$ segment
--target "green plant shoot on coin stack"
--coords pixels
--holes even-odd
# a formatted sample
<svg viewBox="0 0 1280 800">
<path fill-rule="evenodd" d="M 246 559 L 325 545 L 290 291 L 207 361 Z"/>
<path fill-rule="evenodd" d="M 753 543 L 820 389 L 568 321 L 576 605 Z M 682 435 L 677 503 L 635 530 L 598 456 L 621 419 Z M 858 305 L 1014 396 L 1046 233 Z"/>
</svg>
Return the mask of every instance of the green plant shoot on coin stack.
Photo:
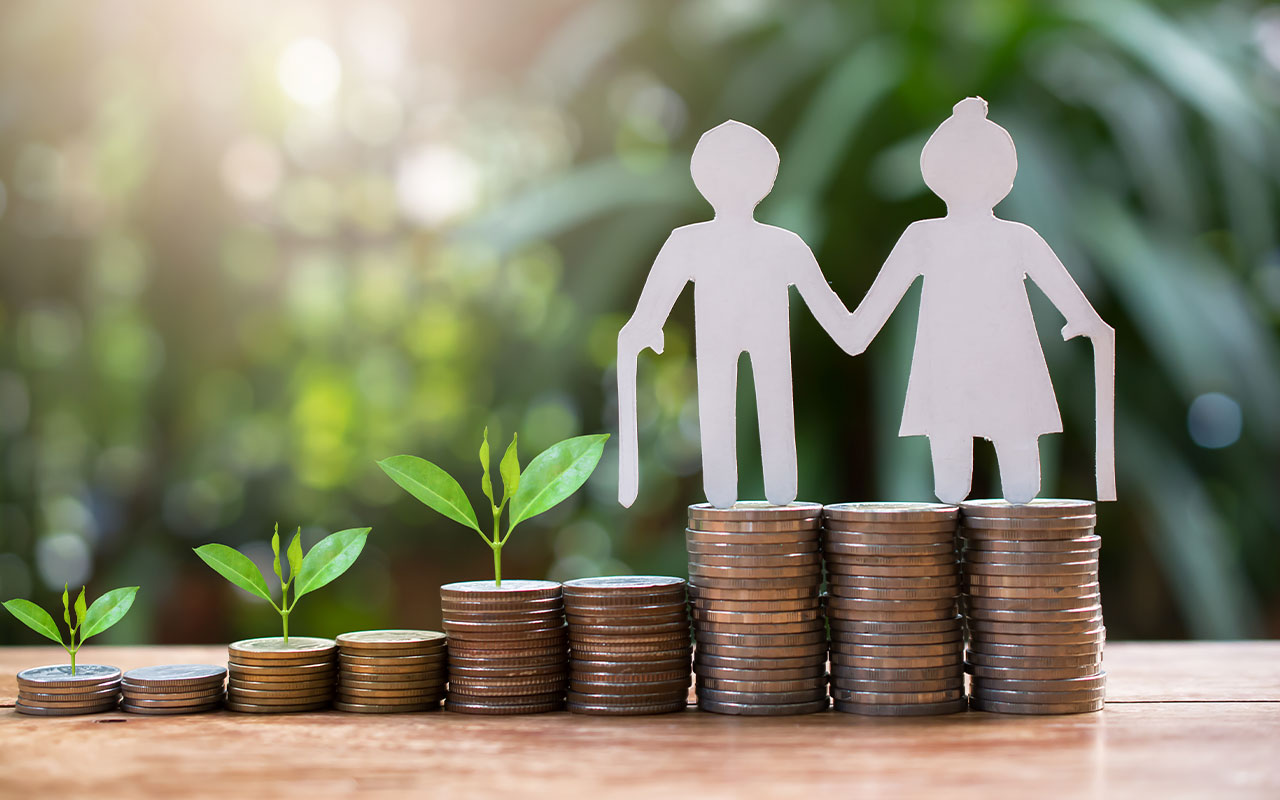
<svg viewBox="0 0 1280 800">
<path fill-rule="evenodd" d="M 493 552 L 495 586 L 501 586 L 501 552 L 513 530 L 523 521 L 546 511 L 565 500 L 584 484 L 599 463 L 608 434 L 587 435 L 568 439 L 553 445 L 536 457 L 521 471 L 517 451 L 518 436 L 514 436 L 498 466 L 503 485 L 502 501 L 496 501 L 490 471 L 490 450 L 486 427 L 478 455 L 482 466 L 481 490 L 490 503 L 492 518 L 491 534 L 486 534 L 480 527 L 475 510 L 458 482 L 444 470 L 427 460 L 412 455 L 397 455 L 378 462 L 383 471 L 399 485 L 427 506 L 454 521 L 477 532 Z M 508 510 L 508 523 L 505 535 L 500 531 L 503 510 Z"/>
<path fill-rule="evenodd" d="M 272 538 L 273 570 L 280 584 L 280 603 L 276 603 L 262 573 L 251 559 L 229 546 L 213 543 L 194 548 L 194 552 L 207 564 L 236 586 L 267 601 L 281 615 L 283 643 L 288 644 L 289 618 L 301 597 L 326 585 L 347 571 L 361 553 L 371 528 L 348 529 L 328 535 L 314 546 L 304 557 L 299 528 L 286 550 L 289 579 L 285 580 L 280 551 L 280 540 L 277 522 Z"/>
<path fill-rule="evenodd" d="M 64 609 L 63 618 L 68 630 L 68 637 L 65 642 L 52 616 L 35 604 L 25 599 L 13 599 L 3 603 L 5 608 L 28 627 L 62 646 L 69 656 L 72 675 L 76 674 L 76 654 L 86 639 L 103 632 L 118 622 L 130 610 L 139 587 L 124 587 L 107 592 L 86 608 L 86 591 L 84 586 L 72 607 L 68 585 L 64 584 L 62 602 Z M 71 622 L 73 609 L 75 622 Z"/>
</svg>

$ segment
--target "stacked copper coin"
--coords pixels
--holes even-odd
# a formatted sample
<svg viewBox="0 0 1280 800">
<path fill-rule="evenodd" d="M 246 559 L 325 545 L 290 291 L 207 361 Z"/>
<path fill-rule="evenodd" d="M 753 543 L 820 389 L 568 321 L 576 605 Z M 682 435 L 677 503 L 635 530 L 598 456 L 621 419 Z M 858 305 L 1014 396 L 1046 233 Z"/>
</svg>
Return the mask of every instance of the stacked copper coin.
<svg viewBox="0 0 1280 800">
<path fill-rule="evenodd" d="M 332 700 L 336 674 L 336 643 L 330 639 L 294 636 L 287 639 L 272 637 L 239 641 L 229 645 L 228 675 L 226 709 L 248 713 L 288 713 L 328 708 Z"/>
<path fill-rule="evenodd" d="M 828 585 L 826 612 L 831 631 L 831 691 L 836 710 L 874 716 L 919 716 L 954 713 L 965 709 L 962 628 L 956 607 L 961 579 L 955 549 L 956 507 L 924 503 L 846 503 L 825 507 L 823 543 Z"/>
<path fill-rule="evenodd" d="M 827 708 L 826 625 L 820 605 L 821 553 L 818 545 L 822 506 L 808 502 L 777 506 L 764 503 L 740 503 L 723 510 L 704 504 L 691 506 L 686 534 L 696 647 L 694 665 L 699 709 L 718 713 L 750 715 L 783 715 L 815 712 Z"/>
<path fill-rule="evenodd" d="M 444 696 L 447 677 L 445 635 L 439 632 L 420 630 L 372 630 L 340 634 L 337 638 L 339 671 L 334 708 L 341 711 L 361 713 L 390 713 L 438 709 Z"/>
<path fill-rule="evenodd" d="M 82 663 L 73 669 L 70 665 L 56 665 L 31 668 L 17 674 L 18 694 L 15 710 L 19 713 L 36 716 L 66 716 L 101 712 L 114 710 L 120 698 L 121 671 L 115 667 Z"/>
<path fill-rule="evenodd" d="M 1017 507 L 996 499 L 962 503 L 962 558 L 965 580 L 964 608 L 968 633 L 967 669 L 971 674 L 971 707 L 985 711 L 1028 714 L 1080 713 L 1101 710 L 1105 701 L 1105 673 L 1100 669 L 1105 636 L 1098 581 L 1099 536 L 1095 535 L 1095 504 L 1089 501 L 1043 499 Z"/>
<path fill-rule="evenodd" d="M 568 681 L 568 652 L 564 609 L 560 583 L 532 580 L 503 580 L 500 585 L 487 580 L 447 584 L 441 587 L 443 625 L 449 638 L 448 651 L 449 682 L 445 710 L 467 713 L 498 715 L 546 712 L 563 709 Z"/>
<path fill-rule="evenodd" d="M 123 693 L 121 709 L 126 712 L 143 715 L 175 715 L 205 712 L 220 708 L 224 695 L 224 681 L 228 671 L 222 666 L 197 664 L 177 664 L 137 668 L 125 673 L 121 685 Z"/>
<path fill-rule="evenodd" d="M 570 647 L 570 675 L 568 711 L 601 715 L 634 715 L 667 713 L 686 709 L 690 677 L 691 644 L 685 581 L 679 578 L 652 576 L 628 576 L 578 579 L 562 584 Z"/>
</svg>

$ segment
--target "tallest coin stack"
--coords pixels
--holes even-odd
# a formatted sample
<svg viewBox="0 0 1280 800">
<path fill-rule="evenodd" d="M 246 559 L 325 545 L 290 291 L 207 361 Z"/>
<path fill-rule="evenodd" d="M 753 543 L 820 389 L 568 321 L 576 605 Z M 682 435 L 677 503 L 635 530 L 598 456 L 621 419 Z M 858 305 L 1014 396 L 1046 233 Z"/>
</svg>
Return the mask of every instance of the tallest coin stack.
<svg viewBox="0 0 1280 800">
<path fill-rule="evenodd" d="M 760 503 L 740 503 L 723 510 L 705 504 L 691 505 L 686 535 L 689 560 L 689 591 L 692 602 L 696 646 L 694 664 L 699 709 L 716 713 L 772 716 L 815 712 L 827 708 L 826 676 L 827 635 L 820 595 L 822 565 L 819 536 L 822 506 L 811 503 L 794 503 L 783 507 Z"/>
<path fill-rule="evenodd" d="M 998 499 L 962 503 L 961 557 L 965 579 L 964 610 L 969 637 L 966 668 L 972 673 L 971 706 L 977 710 L 1025 714 L 1079 713 L 1100 710 L 1105 702 L 1105 675 L 1100 667 L 1105 636 L 1098 581 L 1099 536 L 1095 535 L 1095 504 L 1089 501 L 1043 499 L 1016 507 Z"/>
</svg>

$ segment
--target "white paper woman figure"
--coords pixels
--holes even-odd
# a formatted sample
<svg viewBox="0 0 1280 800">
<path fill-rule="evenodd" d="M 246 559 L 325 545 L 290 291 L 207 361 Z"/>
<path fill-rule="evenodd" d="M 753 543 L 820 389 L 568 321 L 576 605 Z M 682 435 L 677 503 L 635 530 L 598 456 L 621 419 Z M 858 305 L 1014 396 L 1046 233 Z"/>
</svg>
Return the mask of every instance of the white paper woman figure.
<svg viewBox="0 0 1280 800">
<path fill-rule="evenodd" d="M 924 435 L 929 438 L 937 498 L 956 504 L 970 493 L 974 436 L 992 440 L 995 445 L 1005 500 L 1021 505 L 1030 501 L 1040 492 L 1039 435 L 1062 431 L 1061 420 L 1023 281 L 1030 277 L 1065 317 L 1064 340 L 1085 334 L 1094 344 L 1097 424 L 1098 497 L 1114 500 L 1113 432 L 1114 332 L 1098 315 L 1049 246 L 1031 227 L 997 218 L 992 210 L 1011 190 L 1017 167 L 1015 147 L 1006 130 L 987 119 L 987 103 L 979 97 L 963 99 L 926 143 L 920 161 L 925 184 L 947 204 L 946 217 L 915 222 L 906 229 L 850 322 L 850 335 L 859 353 L 874 338 L 917 276 L 924 278 L 919 320 L 900 436 Z"/>
<path fill-rule="evenodd" d="M 660 250 L 645 284 L 635 312 L 618 336 L 618 370 L 620 446 L 619 502 L 630 507 L 638 492 L 636 389 L 637 356 L 646 346 L 661 354 L 664 344 L 662 326 L 687 282 L 694 282 L 697 377 L 704 488 L 709 503 L 724 509 L 737 500 L 736 385 L 739 358 L 745 351 L 751 360 L 757 398 L 765 491 L 768 502 L 781 505 L 795 500 L 798 486 L 789 338 L 788 287 L 794 284 L 818 321 L 834 337 L 848 320 L 848 311 L 827 284 L 810 249 L 795 233 L 754 221 L 754 208 L 771 191 L 779 165 L 778 152 L 762 133 L 740 122 L 728 121 L 703 134 L 692 155 L 691 170 L 695 186 L 713 207 L 715 219 L 675 229 Z"/>
</svg>

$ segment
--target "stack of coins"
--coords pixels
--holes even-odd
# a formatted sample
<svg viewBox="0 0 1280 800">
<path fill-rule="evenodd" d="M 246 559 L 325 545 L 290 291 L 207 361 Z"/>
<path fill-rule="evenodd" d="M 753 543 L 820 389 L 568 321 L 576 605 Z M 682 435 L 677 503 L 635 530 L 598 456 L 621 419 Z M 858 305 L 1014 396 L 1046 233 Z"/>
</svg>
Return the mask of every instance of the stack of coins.
<svg viewBox="0 0 1280 800">
<path fill-rule="evenodd" d="M 827 708 L 827 637 L 820 596 L 822 571 L 819 537 L 822 506 L 811 503 L 795 503 L 785 506 L 746 502 L 722 510 L 703 503 L 690 507 L 686 534 L 696 647 L 694 665 L 699 709 L 717 713 L 749 715 L 781 715 L 810 713 Z"/>
<path fill-rule="evenodd" d="M 337 638 L 339 671 L 334 708 L 343 711 L 362 713 L 386 713 L 437 710 L 444 696 L 447 677 L 445 635 L 439 632 L 420 630 L 374 630 L 341 634 Z"/>
<path fill-rule="evenodd" d="M 601 715 L 634 715 L 667 713 L 686 709 L 690 681 L 691 644 L 685 581 L 681 578 L 650 576 L 588 578 L 569 581 L 562 586 L 570 646 L 570 680 L 567 709 L 572 712 Z"/>
<path fill-rule="evenodd" d="M 125 673 L 121 685 L 123 693 L 121 709 L 126 712 L 144 715 L 172 715 L 198 713 L 217 709 L 223 701 L 226 668 L 217 665 L 179 664 L 137 668 Z"/>
<path fill-rule="evenodd" d="M 336 643 L 330 639 L 291 636 L 286 643 L 282 638 L 270 637 L 238 641 L 229 646 L 228 678 L 226 708 L 233 711 L 252 713 L 288 713 L 328 708 L 332 699 L 336 673 Z"/>
<path fill-rule="evenodd" d="M 824 509 L 824 548 L 828 587 L 826 611 L 831 631 L 831 679 L 833 703 L 838 711 L 877 716 L 921 716 L 953 713 L 965 710 L 962 627 L 956 608 L 961 579 L 955 549 L 957 507 L 923 503 L 851 503 L 830 505 Z"/>
<path fill-rule="evenodd" d="M 1026 714 L 1060 714 L 1099 711 L 1105 703 L 1105 674 L 1100 667 L 1105 636 L 1098 581 L 1099 536 L 1095 535 L 1095 504 L 1089 501 L 1046 499 L 1017 507 L 996 499 L 962 503 L 962 559 L 965 578 L 964 609 L 969 638 L 966 669 L 971 673 L 971 706 L 977 710 Z"/>
<path fill-rule="evenodd" d="M 447 584 L 441 587 L 443 625 L 448 636 L 449 682 L 445 710 L 467 713 L 498 715 L 548 712 L 563 709 L 568 681 L 568 652 L 564 610 L 560 583 L 531 580 L 504 580 L 499 587 L 489 580 Z"/>
<path fill-rule="evenodd" d="M 115 667 L 89 664 L 76 666 L 74 674 L 70 665 L 44 666 L 25 670 L 17 674 L 18 694 L 15 710 L 23 714 L 38 716 L 67 716 L 102 712 L 114 710 L 120 697 L 121 671 Z"/>
</svg>

